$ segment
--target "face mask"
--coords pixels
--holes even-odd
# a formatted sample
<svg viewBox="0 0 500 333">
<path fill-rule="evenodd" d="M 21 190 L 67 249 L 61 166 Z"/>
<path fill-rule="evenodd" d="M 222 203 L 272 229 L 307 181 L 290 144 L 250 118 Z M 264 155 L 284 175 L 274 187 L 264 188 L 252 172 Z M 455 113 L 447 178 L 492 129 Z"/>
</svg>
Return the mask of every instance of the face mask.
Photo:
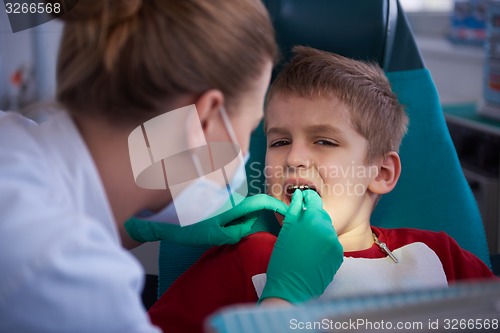
<svg viewBox="0 0 500 333">
<path fill-rule="evenodd" d="M 191 155 L 198 177 L 186 184 L 182 184 L 182 189 L 177 185 L 169 186 L 174 200 L 158 213 L 144 215 L 144 212 L 138 216 L 142 219 L 155 222 L 160 222 L 176 224 L 185 226 L 193 224 L 222 213 L 232 208 L 241 202 L 246 196 L 248 192 L 245 165 L 251 155 L 248 153 L 243 157 L 237 141 L 235 133 L 230 121 L 223 106 L 220 110 L 222 118 L 232 143 L 211 144 L 213 153 L 217 148 L 229 149 L 233 149 L 236 156 L 230 163 L 211 173 L 204 175 L 198 156 L 194 154 Z"/>
</svg>

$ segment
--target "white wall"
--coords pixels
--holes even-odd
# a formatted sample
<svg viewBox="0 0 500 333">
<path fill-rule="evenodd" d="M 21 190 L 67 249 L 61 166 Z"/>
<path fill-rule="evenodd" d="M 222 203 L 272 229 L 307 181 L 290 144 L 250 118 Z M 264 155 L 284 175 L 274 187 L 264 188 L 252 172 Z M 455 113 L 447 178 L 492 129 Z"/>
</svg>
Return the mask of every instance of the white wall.
<svg viewBox="0 0 500 333">
<path fill-rule="evenodd" d="M 483 91 L 483 79 L 484 53 L 482 47 L 460 45 L 454 44 L 443 38 L 430 37 L 426 36 L 417 36 L 417 43 L 424 59 L 425 65 L 430 71 L 439 93 L 440 99 L 442 104 L 469 102 L 481 102 Z"/>
<path fill-rule="evenodd" d="M 15 70 L 23 66 L 28 68 L 32 72 L 34 81 L 33 92 L 30 97 L 40 100 L 48 100 L 52 99 L 55 93 L 55 69 L 58 47 L 62 29 L 62 25 L 58 20 L 51 21 L 34 28 L 15 33 L 12 32 L 6 12 L 0 9 L 0 109 L 7 109 L 9 106 L 9 97 L 12 93 L 10 82 L 10 77 Z"/>
<path fill-rule="evenodd" d="M 21 66 L 32 64 L 32 56 L 31 31 L 28 30 L 16 33 L 17 34 L 12 33 L 7 15 L 4 10 L 0 10 L 0 109 L 5 109 L 7 106 L 7 98 L 10 91 L 9 86 L 9 79 L 15 69 Z"/>
<path fill-rule="evenodd" d="M 483 47 L 452 43 L 447 38 L 450 28 L 450 15 L 446 13 L 408 13 L 407 15 L 416 39 L 417 44 L 422 54 L 426 66 L 430 71 L 437 88 L 442 104 L 469 102 L 479 102 L 482 100 L 483 88 L 483 68 L 485 55 Z"/>
</svg>

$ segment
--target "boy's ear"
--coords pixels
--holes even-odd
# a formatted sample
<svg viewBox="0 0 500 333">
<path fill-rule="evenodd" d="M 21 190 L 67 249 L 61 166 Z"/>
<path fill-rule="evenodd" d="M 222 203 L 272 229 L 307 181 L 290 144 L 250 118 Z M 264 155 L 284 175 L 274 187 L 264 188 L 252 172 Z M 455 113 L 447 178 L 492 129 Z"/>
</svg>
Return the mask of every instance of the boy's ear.
<svg viewBox="0 0 500 333">
<path fill-rule="evenodd" d="M 395 152 L 391 151 L 383 157 L 378 169 L 378 173 L 376 177 L 372 180 L 368 186 L 368 189 L 372 192 L 376 194 L 384 194 L 388 193 L 393 190 L 396 185 L 398 180 L 401 173 L 401 163 L 399 155 Z"/>
</svg>

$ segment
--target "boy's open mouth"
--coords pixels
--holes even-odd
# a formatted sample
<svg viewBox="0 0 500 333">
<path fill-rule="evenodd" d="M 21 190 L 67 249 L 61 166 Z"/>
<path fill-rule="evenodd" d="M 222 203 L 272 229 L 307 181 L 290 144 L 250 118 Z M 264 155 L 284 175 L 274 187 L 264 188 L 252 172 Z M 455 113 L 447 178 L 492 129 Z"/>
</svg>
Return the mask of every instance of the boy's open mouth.
<svg viewBox="0 0 500 333">
<path fill-rule="evenodd" d="M 288 185 L 285 181 L 284 190 L 283 202 L 288 205 L 291 203 L 291 199 L 294 192 L 298 189 L 303 191 L 308 189 L 313 190 L 318 193 L 321 198 L 321 195 L 314 184 L 298 184 L 288 183 Z"/>
</svg>

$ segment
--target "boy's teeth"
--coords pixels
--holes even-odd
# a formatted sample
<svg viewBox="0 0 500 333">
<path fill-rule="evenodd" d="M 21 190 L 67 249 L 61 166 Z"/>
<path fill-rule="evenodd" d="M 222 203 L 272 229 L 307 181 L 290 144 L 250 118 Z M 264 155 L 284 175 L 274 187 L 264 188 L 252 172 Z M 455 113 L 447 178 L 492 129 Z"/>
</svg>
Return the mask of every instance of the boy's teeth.
<svg viewBox="0 0 500 333">
<path fill-rule="evenodd" d="M 309 186 L 307 185 L 301 185 L 299 186 L 293 186 L 292 189 L 294 190 L 298 189 L 302 190 L 309 189 Z"/>
<path fill-rule="evenodd" d="M 309 189 L 314 191 L 318 193 L 319 194 L 317 190 L 313 188 L 312 188 L 308 185 L 294 185 L 290 187 L 289 187 L 287 191 L 288 194 L 291 195 L 295 192 L 296 189 L 298 189 L 302 191 Z"/>
</svg>

